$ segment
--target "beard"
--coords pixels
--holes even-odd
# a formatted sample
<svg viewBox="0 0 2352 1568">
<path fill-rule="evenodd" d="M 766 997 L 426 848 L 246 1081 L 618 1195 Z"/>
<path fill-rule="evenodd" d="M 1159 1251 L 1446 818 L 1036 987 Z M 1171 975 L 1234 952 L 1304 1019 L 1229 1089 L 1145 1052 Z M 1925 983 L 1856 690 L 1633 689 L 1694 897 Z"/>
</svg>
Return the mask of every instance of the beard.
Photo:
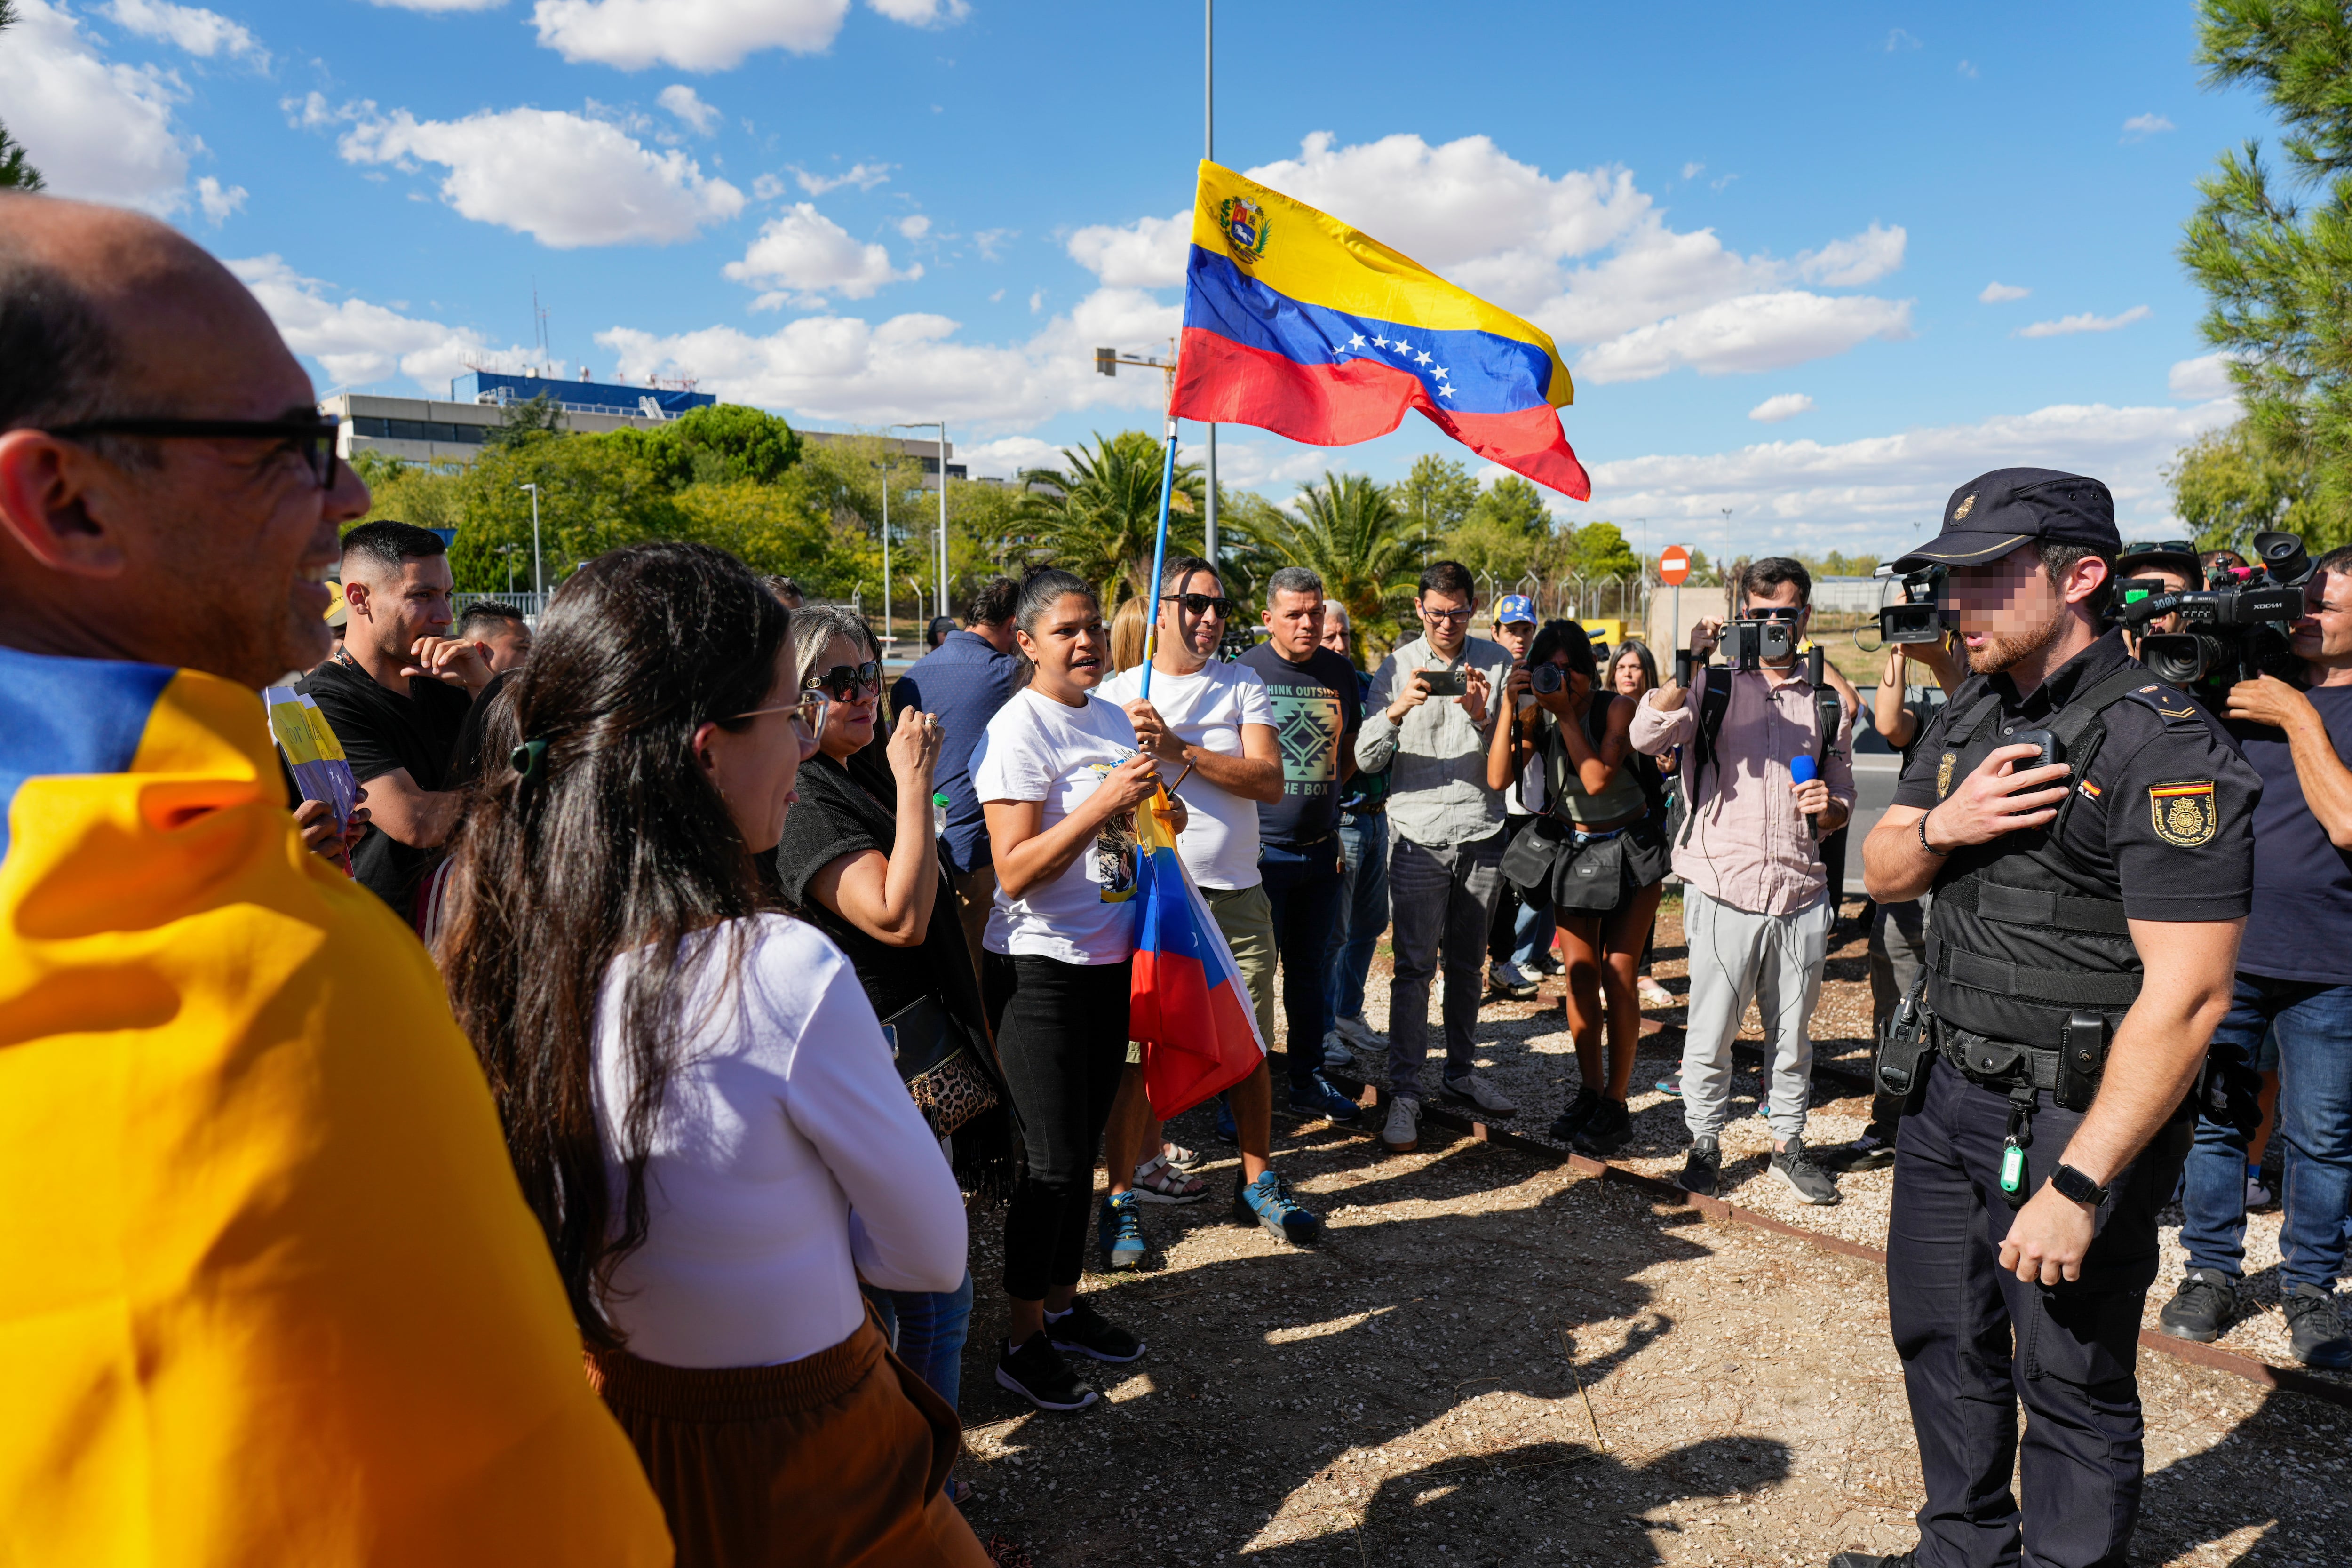
<svg viewBox="0 0 2352 1568">
<path fill-rule="evenodd" d="M 2064 619 L 2063 614 L 2053 616 L 2042 626 L 2016 635 L 1989 638 L 1980 648 L 1969 650 L 1967 656 L 1969 667 L 1972 673 L 1988 674 L 2011 669 L 2022 660 L 2046 648 L 2057 638 Z"/>
</svg>

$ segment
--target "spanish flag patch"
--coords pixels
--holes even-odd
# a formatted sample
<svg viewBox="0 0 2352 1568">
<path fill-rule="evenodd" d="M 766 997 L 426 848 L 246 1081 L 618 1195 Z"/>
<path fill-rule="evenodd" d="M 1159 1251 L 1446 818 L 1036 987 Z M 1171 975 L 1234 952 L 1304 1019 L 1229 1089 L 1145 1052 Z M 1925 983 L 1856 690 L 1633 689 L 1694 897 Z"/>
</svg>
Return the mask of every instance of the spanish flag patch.
<svg viewBox="0 0 2352 1568">
<path fill-rule="evenodd" d="M 2181 847 L 2195 847 L 2210 841 L 2219 825 L 2214 780 L 2176 781 L 2149 786 L 2152 826 L 2165 842 Z"/>
</svg>

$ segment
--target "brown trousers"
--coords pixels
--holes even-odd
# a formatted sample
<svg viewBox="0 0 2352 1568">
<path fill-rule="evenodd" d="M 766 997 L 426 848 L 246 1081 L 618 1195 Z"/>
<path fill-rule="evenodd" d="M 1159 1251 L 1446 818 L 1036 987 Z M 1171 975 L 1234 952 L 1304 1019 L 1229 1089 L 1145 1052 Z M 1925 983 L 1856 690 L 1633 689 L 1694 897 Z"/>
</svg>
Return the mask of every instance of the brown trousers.
<svg viewBox="0 0 2352 1568">
<path fill-rule="evenodd" d="M 944 1495 L 943 1484 L 961 1444 L 961 1426 L 952 1410 L 891 1352 L 870 1317 L 845 1341 L 805 1359 L 780 1365 L 707 1369 L 676 1367 L 642 1360 L 623 1351 L 587 1352 L 587 1376 L 627 1434 L 665 1510 L 681 1568 L 986 1568 L 990 1561 L 967 1522 Z"/>
</svg>

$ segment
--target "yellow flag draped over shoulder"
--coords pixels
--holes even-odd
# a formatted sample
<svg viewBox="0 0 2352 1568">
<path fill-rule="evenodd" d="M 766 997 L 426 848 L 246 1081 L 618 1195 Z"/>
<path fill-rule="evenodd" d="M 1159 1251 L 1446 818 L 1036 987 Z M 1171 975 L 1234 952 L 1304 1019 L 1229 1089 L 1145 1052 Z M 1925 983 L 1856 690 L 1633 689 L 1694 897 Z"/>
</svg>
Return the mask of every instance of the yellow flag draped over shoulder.
<svg viewBox="0 0 2352 1568">
<path fill-rule="evenodd" d="M 487 1087 L 424 949 L 374 895 L 299 846 L 259 699 L 248 689 L 195 672 L 0 651 L 0 1565 L 658 1565 L 672 1560 L 662 1515 L 628 1443 L 583 1381 L 577 1335 L 546 1246 L 514 1180 Z"/>
</svg>

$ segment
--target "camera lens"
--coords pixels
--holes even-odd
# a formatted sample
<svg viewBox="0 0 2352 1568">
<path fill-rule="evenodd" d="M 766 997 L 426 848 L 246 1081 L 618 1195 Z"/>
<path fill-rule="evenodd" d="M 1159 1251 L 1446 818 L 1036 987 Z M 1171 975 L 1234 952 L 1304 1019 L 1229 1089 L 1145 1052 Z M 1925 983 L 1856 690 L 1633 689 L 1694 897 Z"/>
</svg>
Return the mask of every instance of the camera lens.
<svg viewBox="0 0 2352 1568">
<path fill-rule="evenodd" d="M 2145 636 L 2140 642 L 2140 659 L 2157 679 L 2168 684 L 2184 688 L 2200 680 L 2221 654 L 2214 638 L 2187 634 Z"/>
<path fill-rule="evenodd" d="M 1556 663 L 1547 662 L 1537 666 L 1530 671 L 1530 685 L 1533 691 L 1546 695 L 1559 692 L 1565 685 L 1565 671 Z"/>
</svg>

